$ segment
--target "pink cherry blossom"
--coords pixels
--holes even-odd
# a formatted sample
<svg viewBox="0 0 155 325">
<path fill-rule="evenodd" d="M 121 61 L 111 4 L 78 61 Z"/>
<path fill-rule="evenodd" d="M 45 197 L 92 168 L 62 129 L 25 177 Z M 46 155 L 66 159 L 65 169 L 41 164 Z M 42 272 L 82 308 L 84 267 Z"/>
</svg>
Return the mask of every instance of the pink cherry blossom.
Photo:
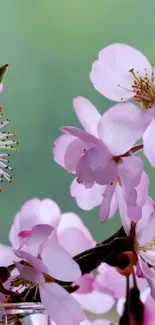
<svg viewBox="0 0 155 325">
<path fill-rule="evenodd" d="M 143 210 L 142 217 L 138 222 L 136 225 L 135 232 L 135 250 L 137 254 L 138 257 L 139 265 L 144 276 L 147 280 L 150 286 L 151 290 L 151 294 L 154 299 L 155 299 L 155 268 L 154 270 L 155 264 L 155 211 L 155 203 L 153 200 L 149 199 L 146 205 L 146 207 L 144 206 Z"/>
<path fill-rule="evenodd" d="M 155 88 L 154 69 L 148 60 L 143 53 L 136 49 L 126 44 L 115 43 L 106 47 L 100 51 L 98 56 L 98 60 L 94 62 L 92 66 L 92 70 L 90 74 L 90 78 L 94 86 L 101 94 L 110 99 L 116 101 L 125 101 L 133 99 L 138 99 L 142 101 L 147 101 L 152 103 L 155 99 Z M 148 85 L 147 89 L 143 86 Z"/>
<path fill-rule="evenodd" d="M 25 231 L 27 232 L 28 231 L 32 229 L 32 227 L 38 224 L 47 224 L 53 226 L 51 227 L 56 227 L 59 222 L 60 218 L 60 209 L 56 203 L 52 200 L 47 198 L 42 200 L 38 199 L 39 198 L 35 198 L 31 200 L 30 200 L 25 203 L 24 204 L 21 209 L 16 215 L 9 234 L 9 238 L 13 248 L 18 249 L 20 245 L 21 236 L 23 236 Z"/>
<path fill-rule="evenodd" d="M 86 131 L 73 127 L 65 127 L 61 128 L 66 134 L 61 136 L 57 139 L 53 150 L 54 158 L 58 163 L 70 172 L 76 173 L 77 179 L 73 184 L 71 188 L 71 195 L 77 197 L 77 201 L 82 208 L 90 209 L 101 204 L 100 215 L 100 221 L 103 222 L 116 212 L 118 204 L 118 199 L 120 196 L 116 195 L 118 185 L 121 189 L 123 199 L 131 213 L 131 207 L 139 207 L 134 215 L 135 220 L 139 220 L 141 205 L 137 201 L 137 193 L 136 188 L 141 182 L 143 170 L 143 165 L 142 160 L 138 157 L 130 155 L 130 150 L 135 143 L 142 135 L 150 121 L 147 111 L 141 111 L 133 104 L 129 103 L 116 105 L 110 109 L 100 117 L 95 107 L 85 98 L 79 97 L 73 101 L 75 111 L 82 124 L 85 127 Z M 147 193 L 148 182 L 143 188 L 143 193 Z M 87 191 L 87 201 L 82 194 Z M 145 195 L 143 195 L 144 202 L 142 204 L 143 205 L 146 199 Z M 130 214 L 131 219 L 134 216 Z M 128 111 L 128 104 L 130 108 Z"/>
<path fill-rule="evenodd" d="M 124 306 L 126 293 L 125 294 L 126 288 L 126 278 L 118 273 L 115 268 L 103 263 L 98 269 L 99 273 L 96 277 L 94 284 L 94 287 L 98 289 L 100 292 L 109 294 L 116 299 L 117 303 L 117 311 L 120 316 L 122 315 Z M 148 285 L 148 283 L 145 279 L 136 277 L 137 284 L 140 291 L 140 296 L 141 300 L 144 305 L 144 318 L 142 324 L 143 325 L 153 325 L 154 317 L 154 315 L 155 301 L 151 298 L 150 293 L 150 289 Z M 133 286 L 133 280 L 131 275 L 130 277 L 130 288 L 134 287 Z M 130 322 L 132 323 L 130 324 L 137 325 L 136 321 L 135 323 Z"/>
<path fill-rule="evenodd" d="M 144 153 L 154 168 L 155 166 L 154 141 L 153 143 L 155 126 L 155 85 L 154 68 L 143 54 L 138 50 L 125 44 L 116 43 L 108 46 L 99 52 L 98 60 L 93 63 L 92 70 L 90 74 L 90 78 L 95 88 L 106 97 L 112 100 L 119 102 L 131 100 L 136 100 L 141 102 L 143 107 L 141 110 L 145 110 L 150 116 L 150 123 L 147 129 L 143 135 Z"/>
<path fill-rule="evenodd" d="M 76 262 L 72 259 L 65 249 L 58 243 L 54 236 L 49 236 L 38 248 L 38 256 L 36 257 L 25 251 L 21 250 L 16 250 L 14 251 L 16 255 L 27 262 L 28 266 L 23 265 L 18 262 L 14 262 L 22 278 L 28 281 L 31 281 L 36 284 L 36 289 L 38 285 L 42 303 L 45 308 L 48 314 L 57 325 L 69 324 L 73 325 L 78 324 L 84 319 L 84 314 L 81 309 L 77 301 L 62 287 L 53 281 L 52 280 L 54 278 L 61 281 L 72 282 L 80 278 L 81 273 L 79 267 Z M 51 282 L 46 282 L 44 274 L 46 273 L 51 277 Z"/>
<path fill-rule="evenodd" d="M 116 299 L 123 298 L 125 298 L 126 290 L 126 277 L 121 275 L 114 267 L 112 267 L 105 263 L 102 263 L 98 268 L 98 275 L 97 275 L 93 284 L 95 289 L 99 291 L 100 292 L 106 293 L 110 295 Z M 136 277 L 137 283 L 139 288 L 141 292 L 145 292 L 148 288 L 148 284 L 146 280 L 147 279 Z M 130 286 L 132 289 L 133 285 L 133 279 L 131 274 L 130 276 Z"/>
</svg>

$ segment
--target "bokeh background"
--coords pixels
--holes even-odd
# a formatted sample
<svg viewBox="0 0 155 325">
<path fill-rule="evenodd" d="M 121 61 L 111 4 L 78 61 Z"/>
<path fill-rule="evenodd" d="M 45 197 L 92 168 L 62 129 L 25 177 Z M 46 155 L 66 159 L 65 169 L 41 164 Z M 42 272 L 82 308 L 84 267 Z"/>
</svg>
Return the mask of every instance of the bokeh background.
<svg viewBox="0 0 155 325">
<path fill-rule="evenodd" d="M 0 104 L 4 106 L 4 116 L 12 120 L 12 122 L 7 129 L 16 131 L 21 142 L 20 147 L 20 153 L 11 153 L 11 163 L 14 168 L 13 176 L 14 182 L 11 186 L 5 182 L 3 191 L 0 195 L 0 242 L 8 243 L 8 231 L 14 216 L 24 202 L 34 197 L 42 198 L 47 197 L 53 198 L 61 207 L 62 211 L 73 211 L 79 214 L 88 226 L 97 240 L 102 240 L 119 227 L 119 215 L 105 225 L 100 225 L 98 221 L 98 209 L 88 212 L 80 210 L 70 195 L 69 188 L 73 176 L 69 174 L 53 161 L 52 148 L 54 141 L 59 134 L 59 127 L 63 125 L 79 125 L 72 107 L 72 99 L 79 95 L 89 98 L 102 113 L 112 104 L 95 91 L 89 79 L 89 74 L 92 62 L 97 58 L 98 51 L 109 44 L 115 42 L 127 43 L 140 49 L 149 57 L 151 62 L 155 64 L 155 44 L 154 40 L 155 30 L 154 16 L 155 10 L 155 0 L 149 0 L 33 0 L 29 1 L 11 0 L 0 0 L 0 64 L 10 63 L 10 67 L 5 82 L 5 88 L 3 93 L 0 97 Z M 150 190 L 152 196 L 154 191 L 155 172 L 145 160 L 147 170 L 152 179 Z"/>
</svg>

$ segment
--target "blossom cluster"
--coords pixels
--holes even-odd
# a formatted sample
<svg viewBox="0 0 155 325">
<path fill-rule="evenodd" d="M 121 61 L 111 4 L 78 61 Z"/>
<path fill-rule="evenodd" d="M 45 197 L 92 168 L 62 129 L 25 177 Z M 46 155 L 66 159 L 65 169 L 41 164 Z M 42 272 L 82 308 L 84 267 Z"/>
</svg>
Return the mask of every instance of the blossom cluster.
<svg viewBox="0 0 155 325">
<path fill-rule="evenodd" d="M 75 198 L 78 206 L 84 210 L 91 210 L 99 205 L 99 220 L 102 224 L 114 216 L 119 209 L 122 226 L 113 236 L 100 243 L 96 243 L 92 235 L 79 217 L 72 212 L 61 213 L 59 206 L 51 199 L 40 200 L 35 198 L 25 203 L 15 217 L 9 233 L 10 246 L 1 245 L 0 268 L 0 302 L 41 302 L 48 315 L 48 324 L 53 322 L 57 325 L 106 325 L 115 325 L 110 321 L 100 316 L 116 306 L 119 325 L 154 325 L 155 319 L 155 202 L 149 195 L 149 177 L 145 171 L 143 161 L 139 153 L 145 155 L 153 168 L 155 165 L 154 139 L 155 127 L 155 85 L 154 68 L 141 52 L 125 44 L 113 44 L 99 51 L 98 59 L 93 63 L 90 75 L 90 80 L 97 91 L 107 98 L 117 103 L 101 115 L 90 101 L 83 97 L 78 97 L 73 100 L 73 108 L 83 128 L 68 126 L 61 127 L 62 135 L 54 142 L 53 153 L 55 161 L 75 177 L 72 182 L 70 189 L 71 196 Z M 5 167 L 5 157 L 0 156 L 0 175 L 10 180 L 8 174 L 3 171 Z M 1 133 L 1 149 L 5 149 L 2 143 L 4 139 L 10 148 L 10 140 L 5 139 L 14 133 L 5 135 Z M 86 317 L 85 313 L 89 312 L 98 315 L 96 320 L 92 322 Z M 31 321 L 39 322 L 35 314 Z M 46 316 L 43 316 L 42 323 L 47 322 Z"/>
</svg>

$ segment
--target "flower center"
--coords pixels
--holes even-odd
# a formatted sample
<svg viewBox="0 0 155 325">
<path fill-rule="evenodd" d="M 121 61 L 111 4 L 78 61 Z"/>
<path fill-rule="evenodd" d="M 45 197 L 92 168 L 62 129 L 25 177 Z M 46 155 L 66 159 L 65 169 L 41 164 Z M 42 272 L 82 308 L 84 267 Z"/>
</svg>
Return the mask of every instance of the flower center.
<svg viewBox="0 0 155 325">
<path fill-rule="evenodd" d="M 153 83 L 154 77 L 154 72 L 152 72 L 152 76 L 150 80 L 147 73 L 148 72 L 146 72 L 144 77 L 139 76 L 139 71 L 135 72 L 134 68 L 133 67 L 130 71 L 134 78 L 134 82 L 132 86 L 133 91 L 135 94 L 134 99 L 137 101 L 143 102 L 144 103 L 146 108 L 151 108 L 152 103 L 155 101 L 155 87 Z"/>
<path fill-rule="evenodd" d="M 148 251 L 155 251 L 155 235 L 152 239 L 152 241 L 148 242 L 143 245 L 138 244 L 138 243 L 136 240 L 135 243 L 134 247 L 136 252 L 141 251 L 145 252 Z"/>
</svg>

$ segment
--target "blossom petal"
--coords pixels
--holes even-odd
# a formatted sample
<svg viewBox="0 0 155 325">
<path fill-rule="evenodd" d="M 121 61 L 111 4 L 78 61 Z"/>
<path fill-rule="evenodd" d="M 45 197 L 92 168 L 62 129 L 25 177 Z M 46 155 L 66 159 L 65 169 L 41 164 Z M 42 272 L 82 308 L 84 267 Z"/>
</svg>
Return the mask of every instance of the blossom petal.
<svg viewBox="0 0 155 325">
<path fill-rule="evenodd" d="M 128 216 L 127 207 L 122 191 L 122 188 L 118 183 L 116 187 L 118 202 L 119 206 L 119 210 L 122 224 L 125 231 L 128 236 L 130 233 L 131 225 L 131 221 Z"/>
<path fill-rule="evenodd" d="M 19 258 L 23 259 L 36 269 L 41 272 L 44 273 L 48 273 L 48 269 L 46 265 L 43 262 L 43 261 L 38 258 L 37 258 L 25 251 L 21 250 L 14 250 L 14 252 Z"/>
<path fill-rule="evenodd" d="M 77 285 L 79 285 L 79 289 L 75 292 L 79 294 L 84 293 L 90 293 L 92 292 L 94 288 L 93 289 L 94 280 L 94 276 L 91 274 L 84 274 L 86 275 L 82 275 L 79 280 L 74 283 Z"/>
<path fill-rule="evenodd" d="M 121 155 L 127 152 L 141 137 L 145 131 L 151 121 L 151 115 L 148 110 L 144 109 L 140 109 L 135 105 L 131 103 L 123 103 L 121 104 L 117 104 L 111 108 L 106 112 L 102 115 L 101 119 L 98 125 L 98 133 L 99 137 L 109 149 L 113 156 Z"/>
<path fill-rule="evenodd" d="M 118 169 L 118 174 L 124 187 L 126 187 L 130 189 L 135 187 L 139 185 L 141 180 L 142 174 L 144 167 L 143 161 L 138 157 L 136 156 L 131 156 L 127 157 L 120 158 L 122 159 L 122 163 L 118 164 L 117 171 Z"/>
<path fill-rule="evenodd" d="M 79 120 L 83 126 L 85 130 L 97 137 L 97 125 L 101 117 L 100 113 L 97 110 L 93 104 L 87 99 L 83 97 L 78 97 L 73 100 L 73 106 L 77 116 Z"/>
<path fill-rule="evenodd" d="M 65 168 L 65 163 L 64 159 L 66 150 L 69 145 L 77 139 L 73 136 L 69 134 L 63 134 L 56 139 L 54 143 L 53 153 L 54 159 L 58 164 Z"/>
<path fill-rule="evenodd" d="M 93 321 L 93 325 L 112 325 L 111 321 L 106 319 L 97 319 Z"/>
<path fill-rule="evenodd" d="M 85 210 L 90 210 L 101 204 L 103 198 L 102 194 L 103 195 L 105 188 L 105 186 L 104 185 L 100 185 L 95 183 L 92 188 L 84 188 L 86 187 L 82 184 L 79 184 L 76 179 L 74 179 L 71 185 L 70 192 L 71 190 L 71 196 L 74 197 L 75 197 L 77 204 L 79 207 Z"/>
<path fill-rule="evenodd" d="M 29 281 L 31 281 L 35 283 L 44 283 L 45 281 L 43 274 L 39 271 L 33 267 L 27 266 L 25 266 L 18 262 L 14 262 L 15 265 L 19 272 L 21 277 L 26 280 Z"/>
<path fill-rule="evenodd" d="M 50 273 L 52 277 L 56 278 L 54 279 L 70 282 L 77 280 L 81 276 L 81 272 L 79 267 L 77 263 L 73 260 L 69 254 L 61 245 L 51 238 L 49 238 L 42 244 L 42 248 L 40 253 L 43 261 L 48 268 L 48 273 Z"/>
<path fill-rule="evenodd" d="M 100 222 L 104 222 L 109 218 L 110 214 L 110 208 L 113 195 L 115 190 L 116 184 L 116 183 L 111 184 L 113 185 L 107 185 L 107 186 L 104 193 L 103 194 L 103 198 L 102 203 L 100 209 L 100 214 L 99 216 Z"/>
<path fill-rule="evenodd" d="M 27 251 L 34 256 L 36 256 L 37 257 L 39 250 L 40 245 L 48 238 L 54 229 L 52 226 L 45 224 L 40 224 L 35 226 L 34 226 L 30 232 L 28 233 L 27 237 L 23 240 L 22 249 Z"/>
<path fill-rule="evenodd" d="M 118 272 L 117 272 L 116 268 L 112 267 L 105 263 L 102 263 L 98 269 L 99 274 L 96 277 L 94 283 L 94 288 L 101 292 L 109 294 L 115 298 L 121 298 L 125 297 L 126 289 L 126 278 L 123 276 Z M 146 290 L 148 286 L 147 281 L 144 279 L 136 277 L 137 284 L 139 289 L 142 291 Z M 130 288 L 134 287 L 133 286 L 133 279 L 132 275 L 129 276 L 130 284 Z"/>
<path fill-rule="evenodd" d="M 136 187 L 137 195 L 137 202 L 138 206 L 142 207 L 144 205 L 148 198 L 148 189 L 150 182 L 150 180 L 147 174 L 143 171 L 139 185 Z"/>
<path fill-rule="evenodd" d="M 114 267 L 112 267 L 105 263 L 103 263 L 102 266 L 102 271 L 97 275 L 95 279 L 94 288 L 101 292 L 106 293 L 114 297 L 115 298 L 120 298 L 125 296 L 126 286 L 126 279 L 119 273 L 118 273 Z"/>
<path fill-rule="evenodd" d="M 84 152 L 90 148 L 92 146 L 86 143 L 83 143 L 80 139 L 76 138 L 75 140 L 70 143 L 66 149 L 65 155 L 64 157 L 65 167 L 68 171 L 69 172 L 75 172 L 77 165 L 80 159 Z"/>
<path fill-rule="evenodd" d="M 18 235 L 21 231 L 30 230 L 32 229 L 32 227 L 38 224 L 47 224 L 52 226 L 55 228 L 59 222 L 60 218 L 60 209 L 58 205 L 52 200 L 48 198 L 41 200 L 37 198 L 34 198 L 34 199 L 27 201 L 22 207 L 15 217 L 14 221 L 9 234 L 9 238 L 12 245 L 15 249 L 19 248 L 20 244 L 20 240 L 18 236 Z"/>
<path fill-rule="evenodd" d="M 93 292 L 87 294 L 85 293 L 83 294 L 73 293 L 74 298 L 79 302 L 84 310 L 87 311 L 92 312 L 90 313 L 100 314 L 104 313 L 108 311 L 113 307 L 114 303 L 114 298 L 109 295 L 102 293 L 99 292 L 95 290 L 91 291 Z M 102 300 L 102 304 L 101 302 Z"/>
<path fill-rule="evenodd" d="M 136 226 L 136 235 L 137 241 L 139 244 L 140 245 L 145 245 L 146 243 L 153 242 L 153 240 L 155 233 L 154 228 L 155 230 L 155 209 L 149 216 L 145 215 L 144 214 Z M 140 225 L 137 225 L 139 224 L 140 222 Z"/>
<path fill-rule="evenodd" d="M 154 142 L 155 126 L 155 119 L 153 118 L 150 124 L 147 128 L 144 134 L 143 135 L 143 142 L 144 148 L 143 150 L 145 155 L 148 159 L 152 166 L 155 167 L 155 159 L 154 146 Z"/>
<path fill-rule="evenodd" d="M 72 257 L 78 254 L 95 246 L 95 242 L 91 242 L 93 241 L 89 239 L 88 238 L 80 229 L 73 227 L 71 227 L 67 229 L 59 234 L 58 238 L 60 245 L 66 249 Z"/>
<path fill-rule="evenodd" d="M 0 265 L 4 266 L 8 266 L 12 264 L 13 262 L 14 261 L 19 260 L 14 253 L 13 249 L 10 247 L 6 245 L 4 245 L 0 243 Z"/>
<path fill-rule="evenodd" d="M 76 172 L 77 177 L 79 178 L 76 180 L 80 183 L 84 184 L 86 188 L 91 188 L 94 184 L 95 180 L 95 176 L 93 171 L 91 167 L 88 166 L 87 157 L 86 155 L 83 155 L 79 161 L 77 165 Z"/>
<path fill-rule="evenodd" d="M 155 298 L 155 273 L 154 268 L 152 271 L 152 267 L 151 269 L 140 257 L 139 262 L 139 264 L 141 269 L 149 284 L 151 291 L 151 295 L 153 298 L 154 300 Z"/>
<path fill-rule="evenodd" d="M 136 233 L 138 240 L 139 240 L 142 235 L 143 237 L 143 234 L 144 230 L 147 225 L 149 221 L 149 219 L 151 215 L 155 210 L 155 203 L 149 196 L 146 202 L 143 206 L 142 211 L 142 216 L 141 218 L 136 225 Z M 142 242 L 141 243 L 143 242 L 144 243 L 142 238 L 141 237 Z M 145 239 L 145 234 L 144 236 L 144 241 Z"/>
<path fill-rule="evenodd" d="M 101 94 L 110 99 L 115 101 L 119 101 L 132 99 L 134 95 L 132 86 L 135 80 L 133 76 L 129 70 L 134 69 L 136 74 L 138 70 L 138 76 L 143 77 L 147 74 L 148 78 L 151 78 L 152 69 L 151 65 L 146 57 L 138 50 L 128 45 L 124 44 L 115 43 L 108 46 L 100 51 L 99 54 L 98 60 L 94 62 L 91 73 L 90 74 L 90 78 L 94 86 Z"/>
<path fill-rule="evenodd" d="M 92 243 L 92 245 L 95 245 L 96 243 L 93 238 L 87 227 L 85 225 L 79 216 L 74 213 L 70 212 L 66 213 L 64 213 L 61 215 L 61 219 L 59 224 L 56 230 L 58 236 L 67 230 L 71 228 L 77 228 L 82 231 L 82 232 Z"/>
<path fill-rule="evenodd" d="M 93 172 L 93 174 L 95 177 L 96 182 L 101 185 L 105 185 L 109 183 L 114 181 L 117 177 L 117 166 L 111 155 L 108 150 L 106 151 L 104 150 L 100 147 L 93 147 L 86 152 L 84 156 L 85 163 Z"/>
<path fill-rule="evenodd" d="M 57 325 L 77 325 L 84 320 L 85 316 L 84 313 L 81 308 L 77 301 L 75 301 L 73 297 L 64 289 L 57 284 L 55 283 L 45 283 L 41 285 L 40 286 L 40 294 L 42 303 L 44 306 L 48 314 Z"/>
<path fill-rule="evenodd" d="M 73 136 L 77 138 L 78 138 L 85 143 L 86 143 L 94 145 L 101 145 L 101 144 L 100 140 L 91 134 L 84 130 L 80 129 L 76 127 L 73 127 L 65 126 L 60 128 L 61 130 L 62 131 L 68 133 Z"/>
</svg>

